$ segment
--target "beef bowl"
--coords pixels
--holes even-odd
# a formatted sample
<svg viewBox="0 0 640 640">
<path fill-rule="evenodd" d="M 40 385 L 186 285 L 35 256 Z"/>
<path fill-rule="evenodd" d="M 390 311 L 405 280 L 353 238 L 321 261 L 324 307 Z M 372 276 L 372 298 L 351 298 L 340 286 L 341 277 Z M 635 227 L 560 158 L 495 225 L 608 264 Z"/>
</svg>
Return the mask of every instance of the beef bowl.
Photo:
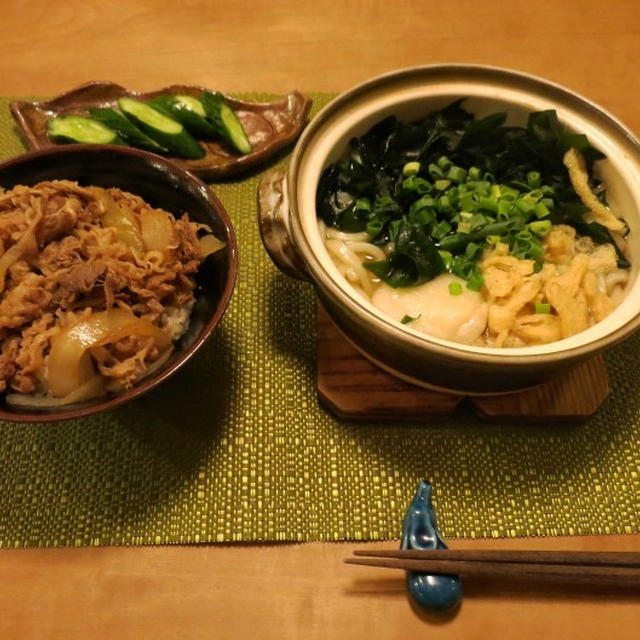
<svg viewBox="0 0 640 640">
<path fill-rule="evenodd" d="M 3 244 L 0 259 L 0 383 L 2 387 L 0 419 L 16 421 L 49 421 L 76 418 L 115 407 L 146 393 L 172 375 L 201 347 L 223 316 L 233 292 L 237 269 L 237 247 L 232 224 L 220 201 L 198 178 L 155 154 L 111 145 L 68 145 L 24 154 L 0 164 L 0 235 Z"/>
<path fill-rule="evenodd" d="M 640 146 L 634 134 L 613 116 L 574 92 L 536 77 L 498 68 L 470 65 L 437 65 L 400 70 L 372 79 L 337 97 L 315 117 L 296 145 L 288 170 L 268 174 L 259 187 L 259 221 L 264 245 L 278 267 L 290 275 L 310 281 L 335 325 L 364 356 L 393 375 L 422 386 L 468 394 L 500 394 L 533 386 L 629 337 L 640 325 Z"/>
</svg>

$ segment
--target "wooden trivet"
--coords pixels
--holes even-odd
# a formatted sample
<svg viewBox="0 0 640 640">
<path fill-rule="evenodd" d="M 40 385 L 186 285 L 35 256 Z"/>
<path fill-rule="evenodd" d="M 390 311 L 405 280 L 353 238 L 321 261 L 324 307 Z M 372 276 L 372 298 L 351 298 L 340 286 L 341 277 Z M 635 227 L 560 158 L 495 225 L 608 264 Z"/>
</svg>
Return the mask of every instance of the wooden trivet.
<svg viewBox="0 0 640 640">
<path fill-rule="evenodd" d="M 377 367 L 358 352 L 338 330 L 322 307 L 318 304 L 317 319 L 317 391 L 320 402 L 339 418 L 346 420 L 374 420 L 378 419 L 413 420 L 424 418 L 443 418 L 450 415 L 466 396 L 424 389 L 397 378 Z M 468 396 L 467 401 L 480 418 L 492 421 L 518 420 L 532 422 L 583 420 L 594 414 L 608 396 L 609 388 L 606 367 L 602 356 L 597 356 L 536 387 L 515 393 L 492 396 Z"/>
</svg>

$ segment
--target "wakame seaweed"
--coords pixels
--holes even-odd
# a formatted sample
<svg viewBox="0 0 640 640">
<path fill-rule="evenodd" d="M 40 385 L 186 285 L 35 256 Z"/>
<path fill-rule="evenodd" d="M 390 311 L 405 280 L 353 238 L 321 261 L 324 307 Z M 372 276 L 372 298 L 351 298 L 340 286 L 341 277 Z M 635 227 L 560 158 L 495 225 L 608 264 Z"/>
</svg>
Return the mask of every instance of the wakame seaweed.
<svg viewBox="0 0 640 640">
<path fill-rule="evenodd" d="M 572 146 L 584 156 L 592 189 L 599 186 L 592 173 L 593 162 L 606 157 L 590 144 L 586 136 L 567 131 L 559 121 L 554 109 L 531 113 L 525 126 L 506 126 L 506 113 L 499 112 L 477 119 L 463 107 L 460 99 L 418 121 L 402 122 L 392 116 L 385 118 L 362 136 L 351 140 L 349 157 L 329 166 L 321 177 L 316 199 L 318 216 L 328 225 L 347 232 L 367 231 L 376 245 L 394 244 L 388 260 L 364 263 L 366 267 L 391 286 L 414 286 L 430 280 L 446 270 L 467 280 L 469 288 L 480 289 L 483 280 L 475 261 L 485 243 L 507 242 L 512 255 L 533 260 L 540 269 L 544 253 L 541 240 L 552 224 L 570 224 L 581 234 L 590 236 L 596 243 L 611 242 L 616 248 L 619 267 L 628 266 L 628 262 L 615 243 L 608 229 L 597 223 L 584 221 L 585 207 L 574 190 L 563 162 L 563 154 Z"/>
</svg>

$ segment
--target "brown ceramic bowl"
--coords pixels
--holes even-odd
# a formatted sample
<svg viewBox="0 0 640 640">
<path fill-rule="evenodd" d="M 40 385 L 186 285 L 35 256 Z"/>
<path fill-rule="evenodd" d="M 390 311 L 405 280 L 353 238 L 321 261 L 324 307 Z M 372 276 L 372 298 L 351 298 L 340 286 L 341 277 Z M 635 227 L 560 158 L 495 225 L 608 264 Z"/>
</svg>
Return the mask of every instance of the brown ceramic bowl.
<svg viewBox="0 0 640 640">
<path fill-rule="evenodd" d="M 157 386 L 173 374 L 191 358 L 208 337 L 222 318 L 231 297 L 237 273 L 237 247 L 232 224 L 223 206 L 202 181 L 171 162 L 154 154 L 122 147 L 106 145 L 69 145 L 24 154 L 0 164 L 0 187 L 9 188 L 19 184 L 32 185 L 42 180 L 61 179 L 74 180 L 81 184 L 120 188 L 140 196 L 153 206 L 160 207 L 175 214 L 188 213 L 191 219 L 208 224 L 215 235 L 226 243 L 227 247 L 206 259 L 197 275 L 197 300 L 194 306 L 188 330 L 177 343 L 170 359 L 161 369 L 126 392 L 89 402 L 52 409 L 33 410 L 13 409 L 4 403 L 0 404 L 0 419 L 27 422 L 73 419 L 116 407 L 137 397 Z"/>
<path fill-rule="evenodd" d="M 565 88 L 528 75 L 497 68 L 471 65 L 437 65 L 401 70 L 372 79 L 339 96 L 319 113 L 299 138 L 287 174 L 272 173 L 261 183 L 259 197 L 261 230 L 265 247 L 278 266 L 288 274 L 311 280 L 323 305 L 341 332 L 366 357 L 394 375 L 418 385 L 470 394 L 494 394 L 530 387 L 630 336 L 640 325 L 640 144 L 632 132 L 600 107 Z M 629 245 L 631 276 L 623 303 L 603 321 L 575 336 L 545 345 L 505 349 L 468 346 L 428 336 L 388 318 L 355 291 L 339 273 L 328 253 L 318 231 L 315 202 L 319 178 L 326 167 L 344 155 L 350 139 L 359 136 L 387 116 L 394 115 L 403 120 L 416 120 L 460 97 L 466 97 L 465 107 L 480 117 L 496 111 L 507 111 L 509 124 L 524 125 L 529 112 L 553 108 L 567 128 L 586 134 L 594 145 L 608 156 L 595 167 L 606 184 L 609 204 L 624 217 L 630 226 Z"/>
</svg>

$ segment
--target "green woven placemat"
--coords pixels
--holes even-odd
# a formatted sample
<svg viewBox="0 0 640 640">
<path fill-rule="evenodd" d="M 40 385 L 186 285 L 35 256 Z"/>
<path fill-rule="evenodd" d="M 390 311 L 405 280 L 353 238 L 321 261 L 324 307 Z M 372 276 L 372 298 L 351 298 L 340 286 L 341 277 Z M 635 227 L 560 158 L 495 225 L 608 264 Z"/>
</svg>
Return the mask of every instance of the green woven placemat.
<svg viewBox="0 0 640 640">
<path fill-rule="evenodd" d="M 245 180 L 214 186 L 234 222 L 239 244 L 240 270 L 234 297 L 221 326 L 192 363 L 156 391 L 118 410 L 78 421 L 49 424 L 0 424 L 0 547 L 186 543 L 236 541 L 288 541 L 398 538 L 402 518 L 420 477 L 433 481 L 439 521 L 445 537 L 564 535 L 640 532 L 640 337 L 631 339 L 607 355 L 612 394 L 596 417 L 582 425 L 493 425 L 480 422 L 463 410 L 445 422 L 344 424 L 318 407 L 315 391 L 315 301 L 310 286 L 280 275 L 261 246 L 256 223 L 255 200 L 259 174 Z M 7 158 L 24 150 L 8 110 L 8 100 L 0 100 L 0 155 Z M 328 98 L 314 95 L 316 110 Z"/>
</svg>

